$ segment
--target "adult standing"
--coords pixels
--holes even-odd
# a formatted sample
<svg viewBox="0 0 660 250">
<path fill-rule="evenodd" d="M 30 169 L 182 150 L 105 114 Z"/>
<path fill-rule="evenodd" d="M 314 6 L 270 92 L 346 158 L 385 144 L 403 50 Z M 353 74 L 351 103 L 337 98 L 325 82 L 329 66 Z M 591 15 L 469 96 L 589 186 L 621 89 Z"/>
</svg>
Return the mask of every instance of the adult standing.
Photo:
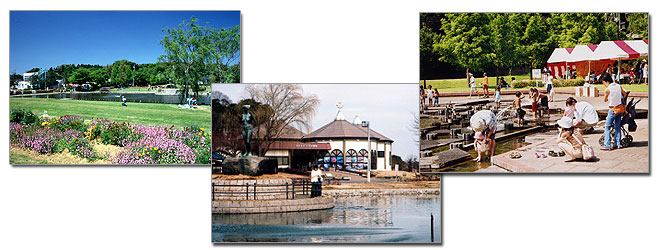
<svg viewBox="0 0 660 250">
<path fill-rule="evenodd" d="M 483 85 L 482 89 L 485 96 L 487 99 L 489 96 L 489 84 L 487 75 L 484 71 L 483 77 L 484 81 L 483 80 Z"/>
<path fill-rule="evenodd" d="M 642 76 L 646 85 L 648 85 L 648 64 L 644 58 L 643 61 L 644 64 L 642 68 Z"/>
<path fill-rule="evenodd" d="M 311 181 L 312 185 L 311 194 L 311 198 L 321 196 L 322 188 L 322 170 L 319 169 L 318 165 L 314 165 L 313 169 L 311 172 Z"/>
<path fill-rule="evenodd" d="M 491 158 L 494 154 L 496 144 L 495 139 L 495 135 L 497 124 L 497 120 L 496 116 L 492 111 L 488 110 L 482 110 L 475 113 L 470 119 L 470 125 L 475 132 L 475 138 L 485 137 L 486 143 L 490 148 L 490 154 Z M 481 154 L 474 160 L 478 162 L 481 161 Z"/>
<path fill-rule="evenodd" d="M 431 85 L 429 85 L 427 90 L 426 92 L 428 104 L 427 106 L 429 107 L 432 106 L 433 98 L 433 93 L 434 93 Z"/>
<path fill-rule="evenodd" d="M 553 83 L 552 81 L 553 79 L 549 72 L 548 74 L 547 72 L 546 81 L 546 88 L 547 92 L 550 97 L 550 101 L 554 101 L 553 100 L 554 95 L 552 91 L 553 87 Z"/>
<path fill-rule="evenodd" d="M 625 106 L 622 102 L 622 98 L 625 94 L 625 90 L 620 85 L 613 81 L 611 75 L 605 73 L 602 80 L 606 88 L 604 98 L 604 102 L 606 102 L 609 108 L 608 115 L 606 119 L 604 135 L 604 148 L 601 150 L 610 150 L 621 147 L 621 119 Z M 614 148 L 611 144 L 611 128 L 614 127 Z"/>
<path fill-rule="evenodd" d="M 476 88 L 476 81 L 472 73 L 469 73 L 470 79 L 470 95 L 469 97 L 471 98 L 473 92 L 477 92 L 478 95 L 478 92 Z"/>
</svg>

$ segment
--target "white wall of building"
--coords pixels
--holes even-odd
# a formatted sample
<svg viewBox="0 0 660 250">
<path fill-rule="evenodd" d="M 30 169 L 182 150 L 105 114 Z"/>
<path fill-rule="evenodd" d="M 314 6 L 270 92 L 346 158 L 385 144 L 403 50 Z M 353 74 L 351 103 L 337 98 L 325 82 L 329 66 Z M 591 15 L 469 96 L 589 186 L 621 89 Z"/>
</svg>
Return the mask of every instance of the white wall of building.
<svg viewBox="0 0 660 250">
<path fill-rule="evenodd" d="M 341 150 L 345 155 L 348 150 L 352 149 L 358 152 L 362 149 L 368 150 L 368 145 L 367 140 L 353 139 L 347 139 L 343 140 L 318 140 L 314 142 L 321 143 L 328 143 L 332 146 L 330 151 L 337 149 Z M 385 151 L 384 157 L 378 157 L 376 164 L 376 170 L 392 170 L 390 155 L 391 149 L 391 142 L 378 142 L 372 139 L 371 145 L 371 149 L 379 151 Z"/>
</svg>

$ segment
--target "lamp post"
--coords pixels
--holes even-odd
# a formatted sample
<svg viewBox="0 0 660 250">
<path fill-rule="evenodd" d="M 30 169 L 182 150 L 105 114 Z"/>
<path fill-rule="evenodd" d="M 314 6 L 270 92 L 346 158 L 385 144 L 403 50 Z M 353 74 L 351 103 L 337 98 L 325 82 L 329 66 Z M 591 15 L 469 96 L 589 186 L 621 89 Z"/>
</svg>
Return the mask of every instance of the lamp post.
<svg viewBox="0 0 660 250">
<path fill-rule="evenodd" d="M 134 79 L 135 65 L 133 65 L 132 78 L 133 79 L 132 82 L 133 80 L 132 86 L 134 87 L 135 86 L 134 83 Z"/>
<path fill-rule="evenodd" d="M 370 182 L 370 174 L 371 166 L 372 162 L 371 157 L 372 152 L 371 151 L 370 132 L 370 125 L 369 121 L 362 121 L 361 125 L 362 127 L 366 127 L 368 131 L 368 141 L 367 139 L 368 145 L 368 157 L 367 178 L 367 182 Z"/>
</svg>

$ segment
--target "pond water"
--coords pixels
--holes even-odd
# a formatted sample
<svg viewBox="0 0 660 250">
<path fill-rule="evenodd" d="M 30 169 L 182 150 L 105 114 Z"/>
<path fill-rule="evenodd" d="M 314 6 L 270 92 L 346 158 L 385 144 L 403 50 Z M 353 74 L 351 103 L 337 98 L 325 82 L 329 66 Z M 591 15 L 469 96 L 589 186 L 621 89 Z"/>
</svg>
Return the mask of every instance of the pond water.
<svg viewBox="0 0 660 250">
<path fill-rule="evenodd" d="M 121 102 L 121 96 L 124 95 L 128 102 L 153 103 L 181 104 L 185 102 L 185 98 L 183 98 L 179 95 L 162 95 L 154 93 L 115 93 L 111 92 L 107 93 L 95 92 L 79 92 L 73 93 L 67 92 L 65 93 L 55 93 L 31 95 L 13 96 L 11 97 L 24 98 L 40 98 L 65 99 L 82 100 L 105 101 L 112 101 Z M 198 99 L 198 104 L 203 105 L 210 105 L 210 95 L 201 95 Z"/>
<path fill-rule="evenodd" d="M 471 172 L 476 171 L 480 169 L 489 167 L 491 164 L 489 160 L 485 160 L 481 162 L 477 162 L 473 161 L 478 155 L 476 151 L 474 149 L 465 151 L 470 154 L 472 158 L 470 160 L 441 171 L 450 172 Z M 496 143 L 495 151 L 495 155 L 505 153 L 510 151 L 531 144 L 524 141 L 524 136 L 522 136 Z"/>
<path fill-rule="evenodd" d="M 307 243 L 316 242 L 361 243 L 410 242 L 423 243 L 431 243 L 431 214 L 433 214 L 433 234 L 434 242 L 440 242 L 441 228 L 441 202 L 439 196 L 424 195 L 417 196 L 348 197 L 336 199 L 336 206 L 332 209 L 302 212 L 282 213 L 250 214 L 213 214 L 212 238 L 213 242 L 298 242 Z"/>
</svg>

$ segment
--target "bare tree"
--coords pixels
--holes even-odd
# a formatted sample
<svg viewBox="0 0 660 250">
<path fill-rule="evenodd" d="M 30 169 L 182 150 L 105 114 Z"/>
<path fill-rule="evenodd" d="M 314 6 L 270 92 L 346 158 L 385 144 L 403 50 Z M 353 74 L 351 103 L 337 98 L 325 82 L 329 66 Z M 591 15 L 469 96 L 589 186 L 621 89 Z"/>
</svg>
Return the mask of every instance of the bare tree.
<svg viewBox="0 0 660 250">
<path fill-rule="evenodd" d="M 315 115 L 317 106 L 319 105 L 319 98 L 315 95 L 304 95 L 302 86 L 298 84 L 270 84 L 264 85 L 260 84 L 258 85 L 250 85 L 246 86 L 246 92 L 250 98 L 260 103 L 268 105 L 272 108 L 272 113 L 270 119 L 266 119 L 258 129 L 263 131 L 256 131 L 260 138 L 261 142 L 259 146 L 259 155 L 264 155 L 270 145 L 280 136 L 287 126 L 291 126 L 302 130 L 307 133 L 311 128 L 311 122 Z"/>
</svg>

